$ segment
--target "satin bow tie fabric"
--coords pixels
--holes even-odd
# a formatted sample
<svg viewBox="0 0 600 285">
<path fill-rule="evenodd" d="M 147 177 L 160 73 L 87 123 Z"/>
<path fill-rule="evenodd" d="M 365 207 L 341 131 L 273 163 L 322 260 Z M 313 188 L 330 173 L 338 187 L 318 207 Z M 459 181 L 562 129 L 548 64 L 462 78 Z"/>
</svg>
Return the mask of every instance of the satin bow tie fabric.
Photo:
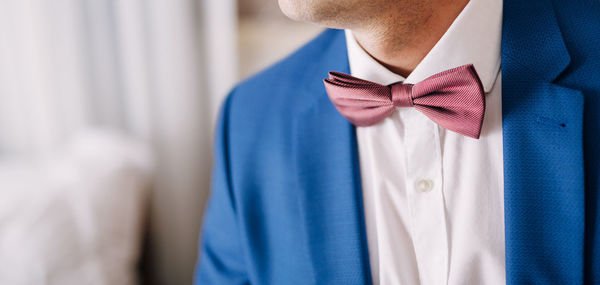
<svg viewBox="0 0 600 285">
<path fill-rule="evenodd" d="M 397 83 L 387 86 L 353 77 L 347 74 L 336 72 L 329 72 L 329 78 L 324 80 L 326 91 L 337 110 L 355 126 L 368 126 L 376 124 L 393 113 L 396 107 L 414 107 L 442 127 L 449 130 L 475 139 L 479 138 L 483 121 L 485 109 L 485 96 L 481 82 L 472 64 L 468 64 L 441 72 L 413 85 L 409 84 Z"/>
</svg>

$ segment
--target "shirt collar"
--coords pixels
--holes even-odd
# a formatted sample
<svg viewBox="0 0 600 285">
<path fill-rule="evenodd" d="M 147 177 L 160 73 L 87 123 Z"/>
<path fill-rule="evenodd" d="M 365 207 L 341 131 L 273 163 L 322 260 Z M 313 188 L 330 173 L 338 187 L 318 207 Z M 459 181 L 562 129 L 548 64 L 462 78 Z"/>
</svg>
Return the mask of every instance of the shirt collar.
<svg viewBox="0 0 600 285">
<path fill-rule="evenodd" d="M 350 30 L 346 30 L 346 40 L 351 74 L 356 77 L 386 85 L 401 81 L 408 83 L 417 83 L 439 72 L 466 64 L 473 64 L 481 80 L 486 93 L 490 91 L 495 81 L 500 68 L 500 57 L 502 18 L 502 0 L 471 0 L 465 7 L 446 32 L 410 75 L 406 78 L 392 72 L 374 59 L 358 44 Z"/>
</svg>

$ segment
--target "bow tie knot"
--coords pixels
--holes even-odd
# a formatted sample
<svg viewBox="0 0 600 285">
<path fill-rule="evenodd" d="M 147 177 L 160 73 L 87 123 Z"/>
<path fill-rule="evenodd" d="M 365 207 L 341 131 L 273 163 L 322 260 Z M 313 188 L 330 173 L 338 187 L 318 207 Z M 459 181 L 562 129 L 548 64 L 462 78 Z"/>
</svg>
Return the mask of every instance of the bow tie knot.
<svg viewBox="0 0 600 285">
<path fill-rule="evenodd" d="M 368 126 L 376 124 L 392 114 L 396 107 L 414 107 L 442 127 L 460 134 L 474 138 L 479 138 L 483 121 L 485 109 L 485 98 L 482 84 L 473 66 L 469 64 L 454 68 L 434 75 L 414 85 L 398 83 L 386 86 L 365 80 L 353 77 L 347 74 L 336 72 L 329 72 L 329 78 L 324 80 L 326 90 L 331 100 L 339 112 L 356 126 Z"/>
<path fill-rule="evenodd" d="M 414 106 L 412 95 L 412 91 L 413 85 L 411 84 L 394 84 L 390 86 L 391 99 L 395 107 L 410 107 Z"/>
</svg>

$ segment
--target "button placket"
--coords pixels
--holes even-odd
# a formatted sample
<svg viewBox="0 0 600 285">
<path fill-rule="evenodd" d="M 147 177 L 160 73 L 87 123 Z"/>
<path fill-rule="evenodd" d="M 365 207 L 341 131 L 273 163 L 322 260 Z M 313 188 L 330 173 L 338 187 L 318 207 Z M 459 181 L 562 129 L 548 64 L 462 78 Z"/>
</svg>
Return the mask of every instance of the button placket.
<svg viewBox="0 0 600 285">
<path fill-rule="evenodd" d="M 407 122 L 405 130 L 406 169 L 407 179 L 408 198 L 411 217 L 412 233 L 421 284 L 445 284 L 447 280 L 447 274 L 438 274 L 442 272 L 447 272 L 448 252 L 447 229 L 442 189 L 442 166 L 438 127 L 426 117 L 419 113 L 413 113 L 404 118 Z"/>
</svg>

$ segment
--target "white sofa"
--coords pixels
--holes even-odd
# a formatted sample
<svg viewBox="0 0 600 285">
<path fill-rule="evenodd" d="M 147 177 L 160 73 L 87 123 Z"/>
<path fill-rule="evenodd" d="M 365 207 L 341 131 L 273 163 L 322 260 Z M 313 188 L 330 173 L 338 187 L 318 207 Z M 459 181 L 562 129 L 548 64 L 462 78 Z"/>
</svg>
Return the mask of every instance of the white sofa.
<svg viewBox="0 0 600 285">
<path fill-rule="evenodd" d="M 58 284 L 63 285 L 78 284 L 137 284 L 136 268 L 140 252 L 146 204 L 153 170 L 152 155 L 145 145 L 115 133 L 103 131 L 91 131 L 76 137 L 55 155 L 43 159 L 27 160 L 5 159 L 0 161 L 0 284 Z"/>
</svg>

